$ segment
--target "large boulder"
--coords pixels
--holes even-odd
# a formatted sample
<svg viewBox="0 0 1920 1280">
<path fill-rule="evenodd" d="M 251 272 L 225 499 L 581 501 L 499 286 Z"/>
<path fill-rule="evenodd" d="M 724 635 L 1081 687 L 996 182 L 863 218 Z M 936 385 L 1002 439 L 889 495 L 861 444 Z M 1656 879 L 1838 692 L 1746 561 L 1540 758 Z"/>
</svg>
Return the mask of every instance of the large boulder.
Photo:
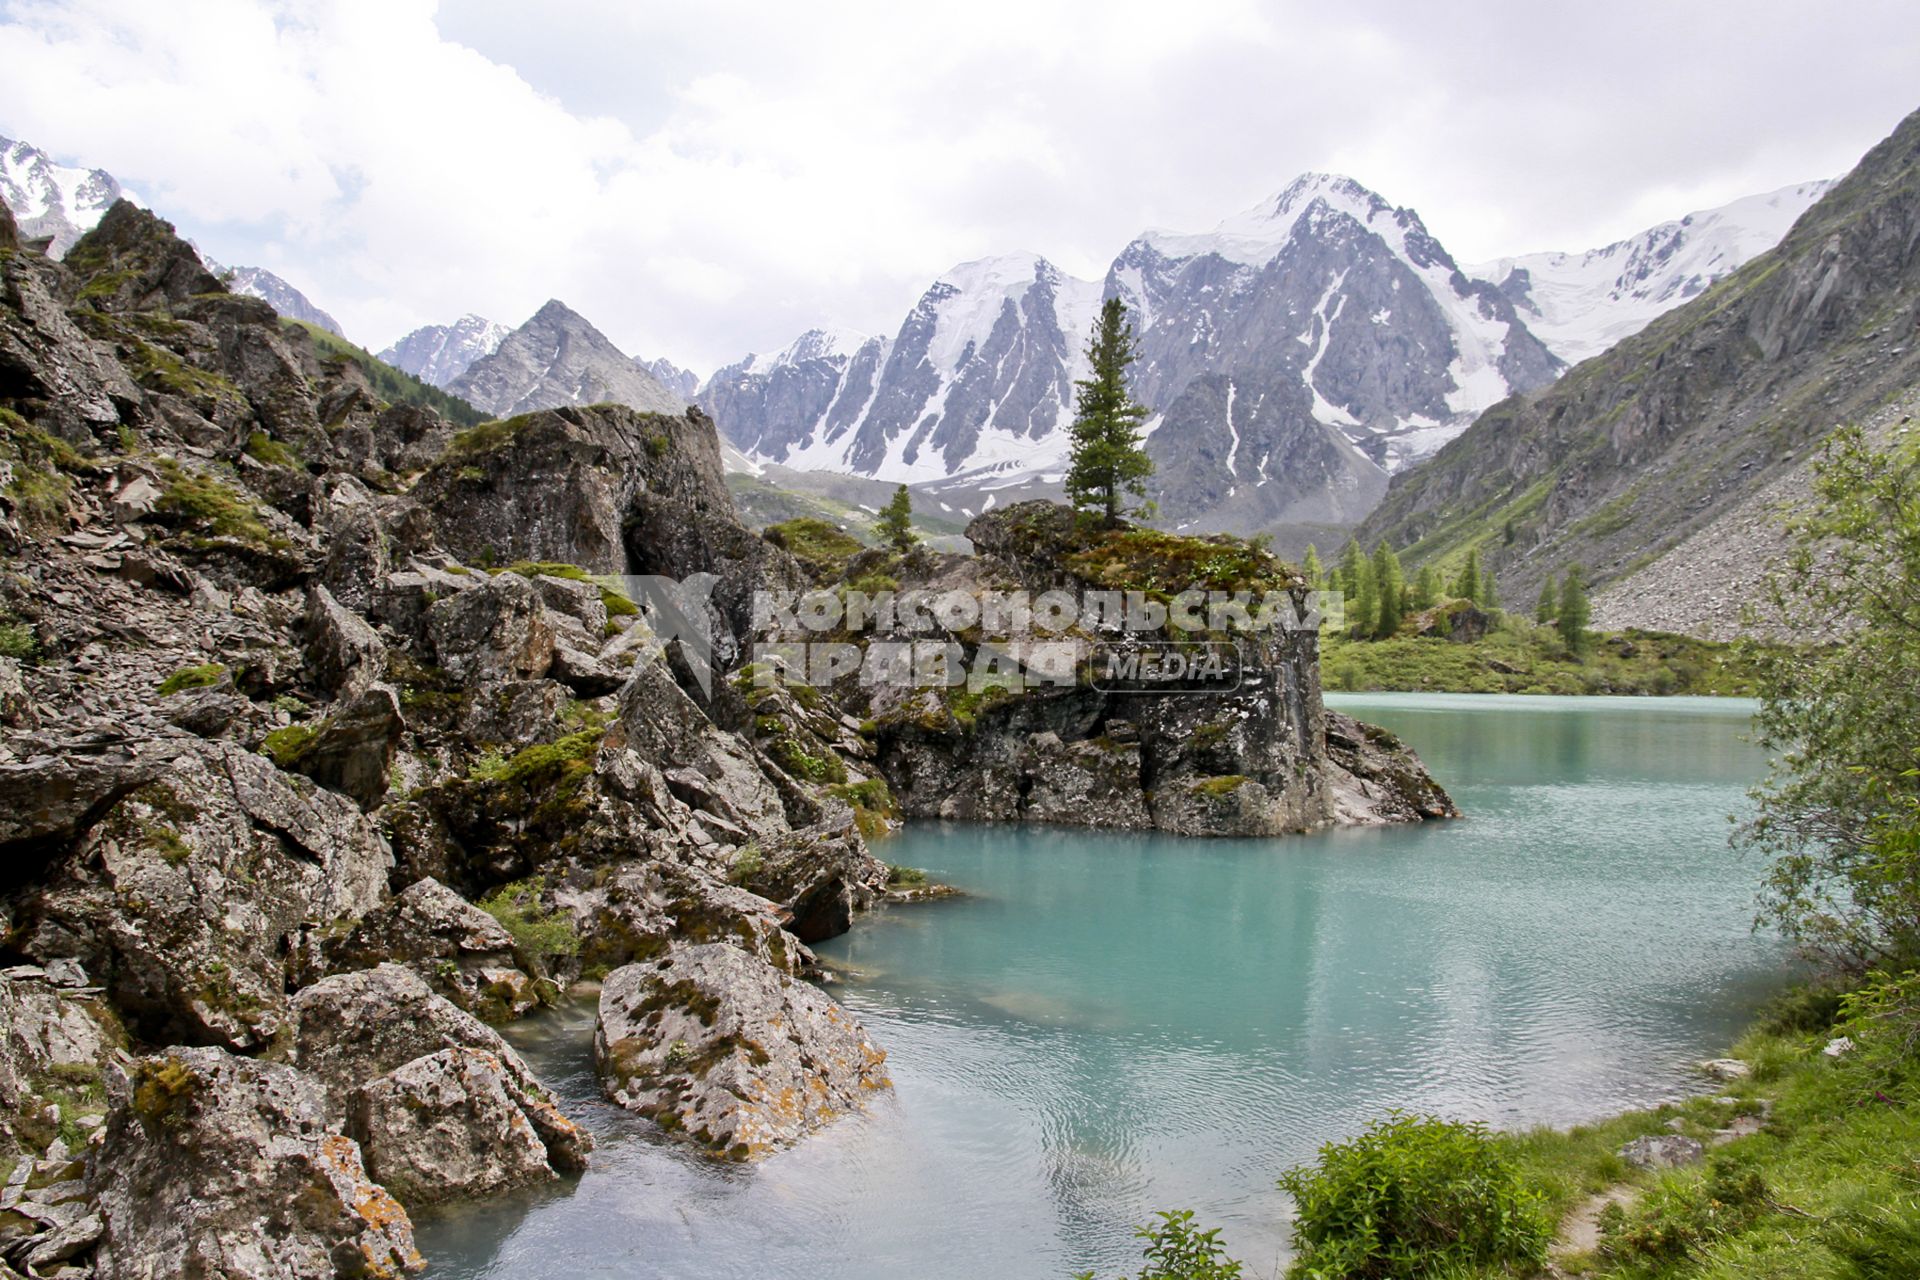
<svg viewBox="0 0 1920 1280">
<path fill-rule="evenodd" d="M 1391 732 L 1330 710 L 1326 714 L 1326 744 L 1328 765 L 1337 821 L 1356 826 L 1459 816 L 1459 810 L 1445 790 L 1433 779 L 1413 751 Z"/>
<path fill-rule="evenodd" d="M 384 677 L 387 663 L 386 646 L 366 620 L 340 603 L 326 587 L 318 584 L 310 587 L 299 630 L 304 641 L 307 669 L 315 683 L 332 696 L 351 696 Z"/>
<path fill-rule="evenodd" d="M 124 796 L 159 779 L 167 770 L 172 751 L 122 743 L 59 742 L 19 763 L 0 764 L 0 851 L 8 865 L 0 878 L 18 883 L 72 844 Z"/>
<path fill-rule="evenodd" d="M 406 727 L 396 692 L 386 685 L 372 685 L 341 701 L 296 748 L 290 750 L 282 763 L 370 809 L 389 790 L 391 767 Z"/>
<path fill-rule="evenodd" d="M 622 867 L 609 878 L 584 890 L 556 890 L 555 901 L 572 915 L 581 936 L 582 964 L 608 970 L 664 955 L 674 943 L 724 942 L 739 947 L 775 968 L 797 976 L 812 971 L 817 963 L 811 951 L 783 926 L 790 915 L 777 904 L 700 869 L 659 861 Z"/>
<path fill-rule="evenodd" d="M 415 1059 L 361 1086 L 351 1099 L 349 1127 L 361 1142 L 371 1175 L 405 1204 L 414 1207 L 455 1199 L 477 1198 L 558 1178 L 554 1155 L 529 1116 L 548 1104 L 530 1095 L 497 1055 L 472 1048 L 452 1048 Z"/>
<path fill-rule="evenodd" d="M 177 1277 L 219 1277 L 223 1280 L 383 1280 L 423 1269 L 409 1218 L 400 1204 L 368 1176 L 358 1144 L 331 1127 L 319 1084 L 287 1065 L 237 1057 L 215 1048 L 175 1049 L 137 1061 L 111 1082 L 112 1109 L 103 1140 L 93 1153 L 87 1175 L 105 1229 L 94 1263 L 99 1280 L 173 1280 Z"/>
<path fill-rule="evenodd" d="M 768 838 L 788 831 L 786 810 L 778 790 L 767 777 L 750 746 L 737 735 L 720 729 L 673 679 L 664 662 L 653 661 L 640 666 L 620 696 L 620 726 L 627 746 L 663 772 L 674 792 L 690 808 L 717 818 L 727 829 L 755 838 Z"/>
<path fill-rule="evenodd" d="M 589 1134 L 545 1100 L 546 1093 L 524 1061 L 494 1030 L 432 991 L 419 976 L 397 965 L 383 964 L 374 969 L 330 977 L 301 990 L 292 1000 L 296 1021 L 292 1042 L 293 1061 L 325 1088 L 330 1115 L 343 1122 L 356 1114 L 354 1101 L 361 1087 L 410 1063 L 451 1049 L 474 1050 L 495 1060 L 515 1088 L 512 1093 L 524 1117 L 545 1146 L 551 1167 L 564 1171 L 581 1169 L 593 1144 Z M 414 1086 L 403 1084 L 381 1096 L 390 1098 Z M 374 1158 L 387 1159 L 391 1154 L 380 1147 Z M 377 1145 L 382 1135 L 366 1133 Z"/>
<path fill-rule="evenodd" d="M 528 1011 L 536 1002 L 532 981 L 519 965 L 513 938 L 497 920 L 433 878 L 423 878 L 365 917 L 345 937 L 327 946 L 327 963 L 337 971 L 374 968 L 385 962 L 397 963 L 413 971 L 457 1007 L 490 1022 L 504 1021 Z"/>
<path fill-rule="evenodd" d="M 733 946 L 715 943 L 677 948 L 661 959 L 616 970 L 602 989 L 594 1043 L 595 1061 L 610 1098 L 714 1153 L 739 1161 L 762 1157 L 863 1106 L 873 1093 L 892 1087 L 884 1069 L 885 1056 L 855 1019 L 823 993 Z"/>
</svg>

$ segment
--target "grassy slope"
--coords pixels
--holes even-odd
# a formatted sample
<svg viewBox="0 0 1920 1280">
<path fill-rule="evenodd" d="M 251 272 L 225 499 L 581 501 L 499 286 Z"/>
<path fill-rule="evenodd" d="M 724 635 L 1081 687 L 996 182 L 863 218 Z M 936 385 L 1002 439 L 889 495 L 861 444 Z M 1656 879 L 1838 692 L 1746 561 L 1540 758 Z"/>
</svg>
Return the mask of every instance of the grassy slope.
<svg viewBox="0 0 1920 1280">
<path fill-rule="evenodd" d="M 1327 690 L 1568 694 L 1746 695 L 1753 692 L 1751 669 L 1737 646 L 1682 636 L 1638 631 L 1600 634 L 1584 659 L 1572 658 L 1556 631 L 1509 615 L 1503 624 L 1475 643 L 1457 643 L 1449 639 L 1402 636 L 1376 641 L 1356 641 L 1326 633 L 1322 641 L 1322 679 Z"/>
<path fill-rule="evenodd" d="M 1637 1187 L 1641 1200 L 1625 1214 L 1626 1233 L 1603 1238 L 1599 1251 L 1562 1260 L 1564 1272 L 1641 1280 L 1852 1280 L 1920 1274 L 1907 1268 L 1920 1266 L 1920 1118 L 1905 1095 L 1892 1095 L 1863 1069 L 1822 1056 L 1829 1030 L 1755 1030 L 1739 1043 L 1734 1052 L 1754 1066 L 1754 1076 L 1678 1105 L 1627 1114 L 1562 1133 L 1543 1129 L 1502 1139 L 1557 1214 L 1569 1212 L 1588 1196 L 1623 1182 Z M 1737 1115 L 1763 1115 L 1763 1098 L 1772 1108 L 1759 1133 L 1713 1148 L 1708 1166 L 1655 1174 L 1631 1170 L 1615 1154 L 1632 1137 L 1678 1130 L 1706 1142 Z M 1890 1259 L 1885 1271 L 1848 1258 L 1862 1214 L 1890 1214 L 1909 1223 L 1908 1253 Z M 1709 1177 L 1714 1163 L 1758 1175 L 1750 1196 L 1718 1199 Z"/>
</svg>

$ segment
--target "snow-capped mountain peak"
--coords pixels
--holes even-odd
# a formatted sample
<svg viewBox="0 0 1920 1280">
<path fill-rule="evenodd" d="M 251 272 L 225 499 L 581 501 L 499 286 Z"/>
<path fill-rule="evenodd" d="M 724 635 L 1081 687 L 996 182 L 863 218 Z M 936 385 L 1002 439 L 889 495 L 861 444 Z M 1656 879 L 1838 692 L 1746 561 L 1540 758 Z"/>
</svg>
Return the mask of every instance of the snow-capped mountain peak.
<svg viewBox="0 0 1920 1280">
<path fill-rule="evenodd" d="M 784 348 L 777 351 L 754 355 L 750 360 L 747 372 L 764 376 L 779 367 L 795 365 L 810 360 L 826 360 L 850 358 L 868 340 L 869 335 L 850 329 L 828 327 L 809 329 Z"/>
<path fill-rule="evenodd" d="M 22 235 L 28 238 L 51 237 L 50 255 L 58 259 L 88 230 L 93 227 L 116 200 L 123 197 L 141 203 L 104 170 L 59 165 L 31 144 L 0 137 L 0 199 L 11 209 Z"/>
<path fill-rule="evenodd" d="M 475 362 L 494 353 L 511 331 L 505 326 L 474 314 L 468 314 L 449 325 L 428 326 L 412 331 L 378 354 L 380 359 L 437 387 L 446 388 L 468 370 Z"/>
<path fill-rule="evenodd" d="M 1573 364 L 1604 351 L 1663 313 L 1700 293 L 1782 239 L 1795 220 L 1834 184 L 1818 180 L 1748 197 L 1651 227 L 1636 235 L 1583 253 L 1543 252 L 1504 258 L 1467 268 L 1468 274 L 1496 284 L 1513 302 L 1529 326 L 1561 358 Z"/>
</svg>

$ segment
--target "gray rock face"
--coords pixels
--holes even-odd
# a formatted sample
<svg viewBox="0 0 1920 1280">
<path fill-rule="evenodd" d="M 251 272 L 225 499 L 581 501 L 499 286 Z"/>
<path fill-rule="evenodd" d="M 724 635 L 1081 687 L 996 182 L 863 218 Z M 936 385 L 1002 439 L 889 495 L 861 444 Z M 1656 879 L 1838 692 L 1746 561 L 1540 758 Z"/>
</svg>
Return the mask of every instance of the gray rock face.
<svg viewBox="0 0 1920 1280">
<path fill-rule="evenodd" d="M 701 381 L 690 371 L 679 367 L 669 360 L 662 358 L 643 360 L 636 357 L 636 363 L 682 401 L 691 403 L 697 393 Z"/>
<path fill-rule="evenodd" d="M 121 800 L 75 853 L 63 859 L 48 880 L 22 895 L 14 910 L 24 949 L 42 961 L 76 958 L 106 987 L 115 1006 L 143 1036 L 153 1042 L 210 1043 L 255 1050 L 274 1038 L 286 1024 L 289 955 L 307 923 L 359 917 L 380 902 L 393 855 L 352 801 L 275 769 L 265 758 L 229 743 L 204 743 L 178 756 L 164 780 L 149 783 Z"/>
<path fill-rule="evenodd" d="M 1338 712 L 1328 711 L 1326 741 L 1334 782 L 1334 802 L 1337 820 L 1347 825 L 1370 825 L 1459 816 L 1459 810 L 1400 739 L 1384 729 L 1358 721 Z"/>
<path fill-rule="evenodd" d="M 603 887 L 560 895 L 560 904 L 574 916 L 582 936 L 582 959 L 586 964 L 611 969 L 660 957 L 677 941 L 699 943 L 722 942 L 739 947 L 778 970 L 799 976 L 814 968 L 813 953 L 783 926 L 788 914 L 772 901 L 700 870 L 663 861 L 620 869 Z"/>
<path fill-rule="evenodd" d="M 525 680 L 542 678 L 552 662 L 554 637 L 538 592 L 529 581 L 517 574 L 507 573 L 483 579 L 475 586 L 430 606 L 427 622 L 439 664 L 460 682 Z"/>
<path fill-rule="evenodd" d="M 685 410 L 685 402 L 661 385 L 655 377 L 622 353 L 584 318 L 556 300 L 550 301 L 518 329 L 506 336 L 492 353 L 479 357 L 446 386 L 449 391 L 484 411 L 504 419 L 541 409 L 612 403 L 647 412 L 678 414 Z"/>
<path fill-rule="evenodd" d="M 823 822 L 799 831 L 765 838 L 754 845 L 758 863 L 740 879 L 746 889 L 781 906 L 788 915 L 787 927 L 802 943 L 812 943 L 843 934 L 851 928 L 854 916 L 877 902 L 887 884 L 888 866 L 872 855 L 853 826 L 853 813 L 842 805 Z"/>
<path fill-rule="evenodd" d="M 104 1141 L 89 1163 L 88 1184 L 97 1197 L 104 1233 L 94 1264 L 100 1280 L 159 1280 L 163 1277 L 218 1276 L 241 1280 L 330 1280 L 338 1275 L 380 1280 L 423 1270 L 406 1210 L 366 1174 L 359 1145 L 331 1128 L 318 1084 L 292 1068 L 204 1048 L 170 1050 L 138 1061 L 114 1083 L 113 1106 Z"/>
<path fill-rule="evenodd" d="M 314 585 L 309 591 L 301 626 L 308 669 L 317 685 L 330 694 L 352 696 L 383 678 L 386 671 L 386 645 L 362 617 L 342 606 L 324 586 Z"/>
<path fill-rule="evenodd" d="M 487 1143 L 505 1142 L 501 1165 L 507 1177 L 520 1178 L 526 1154 L 518 1136 L 528 1128 L 545 1150 L 544 1162 L 557 1171 L 584 1169 L 592 1138 L 545 1099 L 547 1095 L 525 1062 L 495 1031 L 431 990 L 419 976 L 396 964 L 382 964 L 373 969 L 329 977 L 301 990 L 294 998 L 293 1061 L 321 1084 L 329 1118 L 366 1124 L 353 1132 L 375 1148 L 371 1159 L 388 1162 L 431 1200 L 465 1193 L 453 1170 L 406 1148 L 413 1141 L 442 1144 L 441 1153 L 464 1148 L 481 1164 Z M 504 1128 L 461 1117 L 461 1093 L 482 1109 L 508 1104 L 522 1119 Z M 439 1112 L 409 1127 L 395 1110 L 416 1104 Z M 469 1165 L 464 1177 L 481 1186 L 489 1174 Z"/>
<path fill-rule="evenodd" d="M 676 948 L 663 959 L 616 970 L 603 987 L 595 1039 L 595 1060 L 610 1098 L 712 1151 L 740 1161 L 762 1157 L 863 1106 L 871 1095 L 892 1085 L 884 1071 L 884 1056 L 854 1019 L 822 993 L 732 946 L 710 944 Z"/>
<path fill-rule="evenodd" d="M 428 326 L 413 331 L 379 354 L 379 359 L 436 387 L 447 389 L 477 361 L 494 353 L 511 332 L 504 326 L 471 314 L 449 325 Z"/>
<path fill-rule="evenodd" d="M 671 504 L 689 516 L 705 514 L 734 524 L 716 439 L 710 423 L 696 412 L 674 417 L 605 406 L 536 414 L 499 428 L 487 428 L 422 477 L 416 492 L 440 544 L 467 563 L 562 562 L 604 575 L 629 572 L 622 522 L 636 505 Z"/>
</svg>

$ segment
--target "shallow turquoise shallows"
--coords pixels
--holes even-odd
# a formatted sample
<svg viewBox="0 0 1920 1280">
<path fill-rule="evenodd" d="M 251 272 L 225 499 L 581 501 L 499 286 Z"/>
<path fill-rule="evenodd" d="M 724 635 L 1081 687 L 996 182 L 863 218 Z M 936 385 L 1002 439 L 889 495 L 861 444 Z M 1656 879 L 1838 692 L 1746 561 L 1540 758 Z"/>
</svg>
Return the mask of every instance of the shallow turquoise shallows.
<svg viewBox="0 0 1920 1280">
<path fill-rule="evenodd" d="M 819 951 L 846 979 L 835 990 L 890 1053 L 896 1097 L 754 1168 L 714 1168 L 599 1101 L 587 1059 L 592 1007 L 577 1004 L 515 1029 L 515 1038 L 601 1139 L 593 1170 L 577 1184 L 524 1201 L 467 1209 L 422 1223 L 433 1276 L 1027 1280 L 1138 1269 L 1130 1228 L 1158 1208 L 1189 1207 L 1223 1233 L 1252 1276 L 1270 1276 L 1285 1251 L 1287 1206 L 1275 1176 L 1393 1107 L 1512 1125 L 1573 1122 L 1689 1089 L 1687 1062 L 1717 1053 L 1789 970 L 1780 947 L 1749 932 L 1758 867 L 1727 850 L 1728 821 L 1763 765 L 1745 735 L 1752 704 L 1729 701 L 1358 695 L 1329 700 L 1412 741 L 1470 816 L 1455 822 L 1264 841 L 1198 841 L 1065 830 L 915 826 L 879 851 L 967 890 L 965 899 L 885 910 Z"/>
</svg>

